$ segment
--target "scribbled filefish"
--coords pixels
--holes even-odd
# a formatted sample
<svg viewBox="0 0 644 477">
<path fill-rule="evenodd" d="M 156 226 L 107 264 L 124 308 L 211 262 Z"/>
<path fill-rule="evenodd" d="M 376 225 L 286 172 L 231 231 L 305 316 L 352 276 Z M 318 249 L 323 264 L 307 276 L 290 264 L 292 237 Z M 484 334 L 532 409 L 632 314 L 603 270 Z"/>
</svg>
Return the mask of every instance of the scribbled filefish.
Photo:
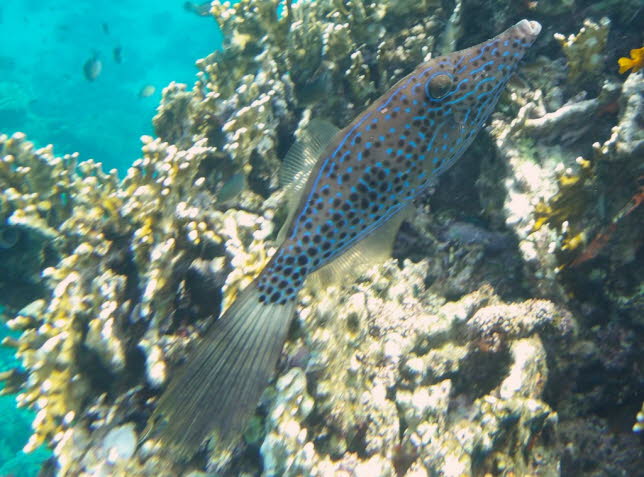
<svg viewBox="0 0 644 477">
<path fill-rule="evenodd" d="M 287 155 L 284 177 L 301 176 L 293 165 L 310 163 L 313 156 L 318 157 L 306 180 L 290 187 L 298 193 L 282 235 L 283 241 L 260 275 L 243 291 L 221 317 L 210 326 L 189 355 L 186 363 L 162 394 L 145 433 L 182 456 L 191 456 L 209 437 L 218 449 L 230 448 L 245 426 L 274 370 L 291 322 L 298 294 L 307 279 L 313 276 L 325 281 L 341 274 L 357 259 L 370 259 L 390 253 L 394 236 L 416 197 L 432 185 L 466 150 L 493 110 L 505 85 L 541 30 L 540 23 L 523 20 L 501 34 L 481 44 L 424 62 L 399 82 L 342 130 L 338 131 L 322 124 Z"/>
</svg>

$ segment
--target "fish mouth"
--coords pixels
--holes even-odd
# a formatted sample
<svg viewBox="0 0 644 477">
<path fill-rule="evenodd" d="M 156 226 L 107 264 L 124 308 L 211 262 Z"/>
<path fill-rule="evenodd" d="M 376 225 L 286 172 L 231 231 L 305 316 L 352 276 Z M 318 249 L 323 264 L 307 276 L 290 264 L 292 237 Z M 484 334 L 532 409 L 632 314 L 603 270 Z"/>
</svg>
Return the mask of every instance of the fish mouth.
<svg viewBox="0 0 644 477">
<path fill-rule="evenodd" d="M 542 28 L 539 22 L 535 21 L 531 21 L 526 19 L 523 19 L 515 25 L 516 29 L 524 36 L 533 40 L 536 39 Z"/>
</svg>

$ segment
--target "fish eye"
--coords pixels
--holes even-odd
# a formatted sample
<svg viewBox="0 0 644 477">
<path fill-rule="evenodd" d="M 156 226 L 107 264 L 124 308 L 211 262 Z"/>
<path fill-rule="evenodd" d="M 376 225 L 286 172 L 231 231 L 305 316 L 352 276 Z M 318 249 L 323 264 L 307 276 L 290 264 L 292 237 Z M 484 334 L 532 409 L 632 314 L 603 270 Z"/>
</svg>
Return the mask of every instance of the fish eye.
<svg viewBox="0 0 644 477">
<path fill-rule="evenodd" d="M 435 100 L 439 100 L 443 98 L 451 89 L 453 84 L 453 80 L 449 75 L 445 74 L 438 74 L 427 81 L 425 86 L 426 94 L 429 99 Z"/>
</svg>

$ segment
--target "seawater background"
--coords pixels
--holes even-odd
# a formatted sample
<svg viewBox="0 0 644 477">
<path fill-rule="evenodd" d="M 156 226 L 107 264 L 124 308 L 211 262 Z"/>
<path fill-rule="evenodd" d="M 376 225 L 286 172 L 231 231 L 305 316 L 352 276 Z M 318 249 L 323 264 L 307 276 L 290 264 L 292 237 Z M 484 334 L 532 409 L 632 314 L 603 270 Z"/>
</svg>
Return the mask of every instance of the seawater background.
<svg viewBox="0 0 644 477">
<path fill-rule="evenodd" d="M 106 169 L 117 168 L 122 173 L 140 153 L 140 135 L 153 133 L 151 122 L 163 88 L 171 81 L 193 84 L 196 75 L 195 61 L 221 46 L 221 34 L 212 17 L 199 17 L 183 8 L 184 0 L 73 0 L 11 0 L 0 2 L 0 133 L 9 134 L 20 130 L 39 146 L 53 144 L 57 155 L 79 151 L 81 159 L 93 158 L 103 163 Z M 49 456 L 49 451 L 41 449 L 29 455 L 20 452 L 30 435 L 33 412 L 15 408 L 15 396 L 0 396 L 0 476 L 35 476 L 42 461 Z M 95 52 L 103 64 L 102 74 L 93 82 L 88 82 L 83 73 L 83 65 Z M 0 372 L 18 365 L 12 349 L 0 346 Z M 145 84 L 155 85 L 157 93 L 147 98 L 139 98 L 138 93 Z M 113 48 L 122 48 L 122 64 L 113 59 Z M 10 333 L 0 320 L 0 340 Z"/>
<path fill-rule="evenodd" d="M 22 452 L 22 448 L 26 443 L 31 432 L 31 422 L 34 416 L 30 410 L 15 408 L 15 395 L 0 396 L 0 476 L 24 477 L 37 475 L 42 462 L 50 456 L 50 452 L 46 448 L 41 448 L 28 455 Z M 0 372 L 13 368 L 18 365 L 17 361 L 12 349 L 0 346 Z M 0 323 L 0 338 L 7 336 L 17 336 L 17 334 L 8 331 L 4 323 Z M 0 313 L 2 313 L 2 306 L 0 306 Z"/>
<path fill-rule="evenodd" d="M 39 145 L 53 144 L 57 154 L 79 152 L 82 158 L 93 158 L 104 163 L 107 169 L 115 167 L 122 171 L 139 155 L 141 134 L 152 134 L 151 120 L 161 95 L 162 88 L 172 81 L 194 83 L 196 69 L 193 62 L 221 46 L 221 35 L 212 17 L 200 17 L 183 9 L 184 0 L 11 0 L 0 2 L 0 133 L 23 131 Z M 88 82 L 83 73 L 83 64 L 96 52 L 103 65 L 102 73 L 94 82 Z M 138 93 L 145 84 L 155 85 L 156 93 L 150 97 L 139 98 Z M 122 63 L 118 64 L 113 57 L 113 48 L 122 47 Z"/>
</svg>

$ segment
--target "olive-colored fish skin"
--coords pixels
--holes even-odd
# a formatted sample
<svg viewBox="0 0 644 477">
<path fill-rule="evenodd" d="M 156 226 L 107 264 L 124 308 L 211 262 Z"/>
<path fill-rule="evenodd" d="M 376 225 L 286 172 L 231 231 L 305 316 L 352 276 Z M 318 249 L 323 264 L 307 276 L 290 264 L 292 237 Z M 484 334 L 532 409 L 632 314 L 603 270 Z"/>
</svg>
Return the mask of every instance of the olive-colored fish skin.
<svg viewBox="0 0 644 477">
<path fill-rule="evenodd" d="M 261 275 L 258 285 L 262 302 L 279 303 L 294 300 L 308 275 L 330 262 L 356 243 L 385 224 L 431 184 L 459 158 L 471 143 L 493 110 L 505 85 L 516 69 L 520 60 L 541 30 L 539 23 L 523 20 L 491 40 L 464 50 L 436 58 L 422 64 L 379 99 L 334 138 L 311 175 L 285 241 Z"/>
<path fill-rule="evenodd" d="M 393 230 L 409 205 L 461 156 L 491 113 L 503 88 L 541 29 L 539 23 L 523 20 L 496 37 L 479 45 L 425 62 L 398 83 L 344 129 L 333 137 L 309 175 L 281 245 L 260 275 L 244 289 L 222 316 L 209 327 L 190 352 L 186 363 L 170 381 L 166 390 L 161 396 L 143 437 L 154 436 L 161 445 L 184 458 L 192 456 L 209 436 L 216 438 L 210 443 L 222 450 L 230 450 L 256 406 L 260 396 L 272 376 L 294 313 L 297 294 L 310 274 L 332 262 L 364 239 L 381 237 L 376 232 Z"/>
</svg>

